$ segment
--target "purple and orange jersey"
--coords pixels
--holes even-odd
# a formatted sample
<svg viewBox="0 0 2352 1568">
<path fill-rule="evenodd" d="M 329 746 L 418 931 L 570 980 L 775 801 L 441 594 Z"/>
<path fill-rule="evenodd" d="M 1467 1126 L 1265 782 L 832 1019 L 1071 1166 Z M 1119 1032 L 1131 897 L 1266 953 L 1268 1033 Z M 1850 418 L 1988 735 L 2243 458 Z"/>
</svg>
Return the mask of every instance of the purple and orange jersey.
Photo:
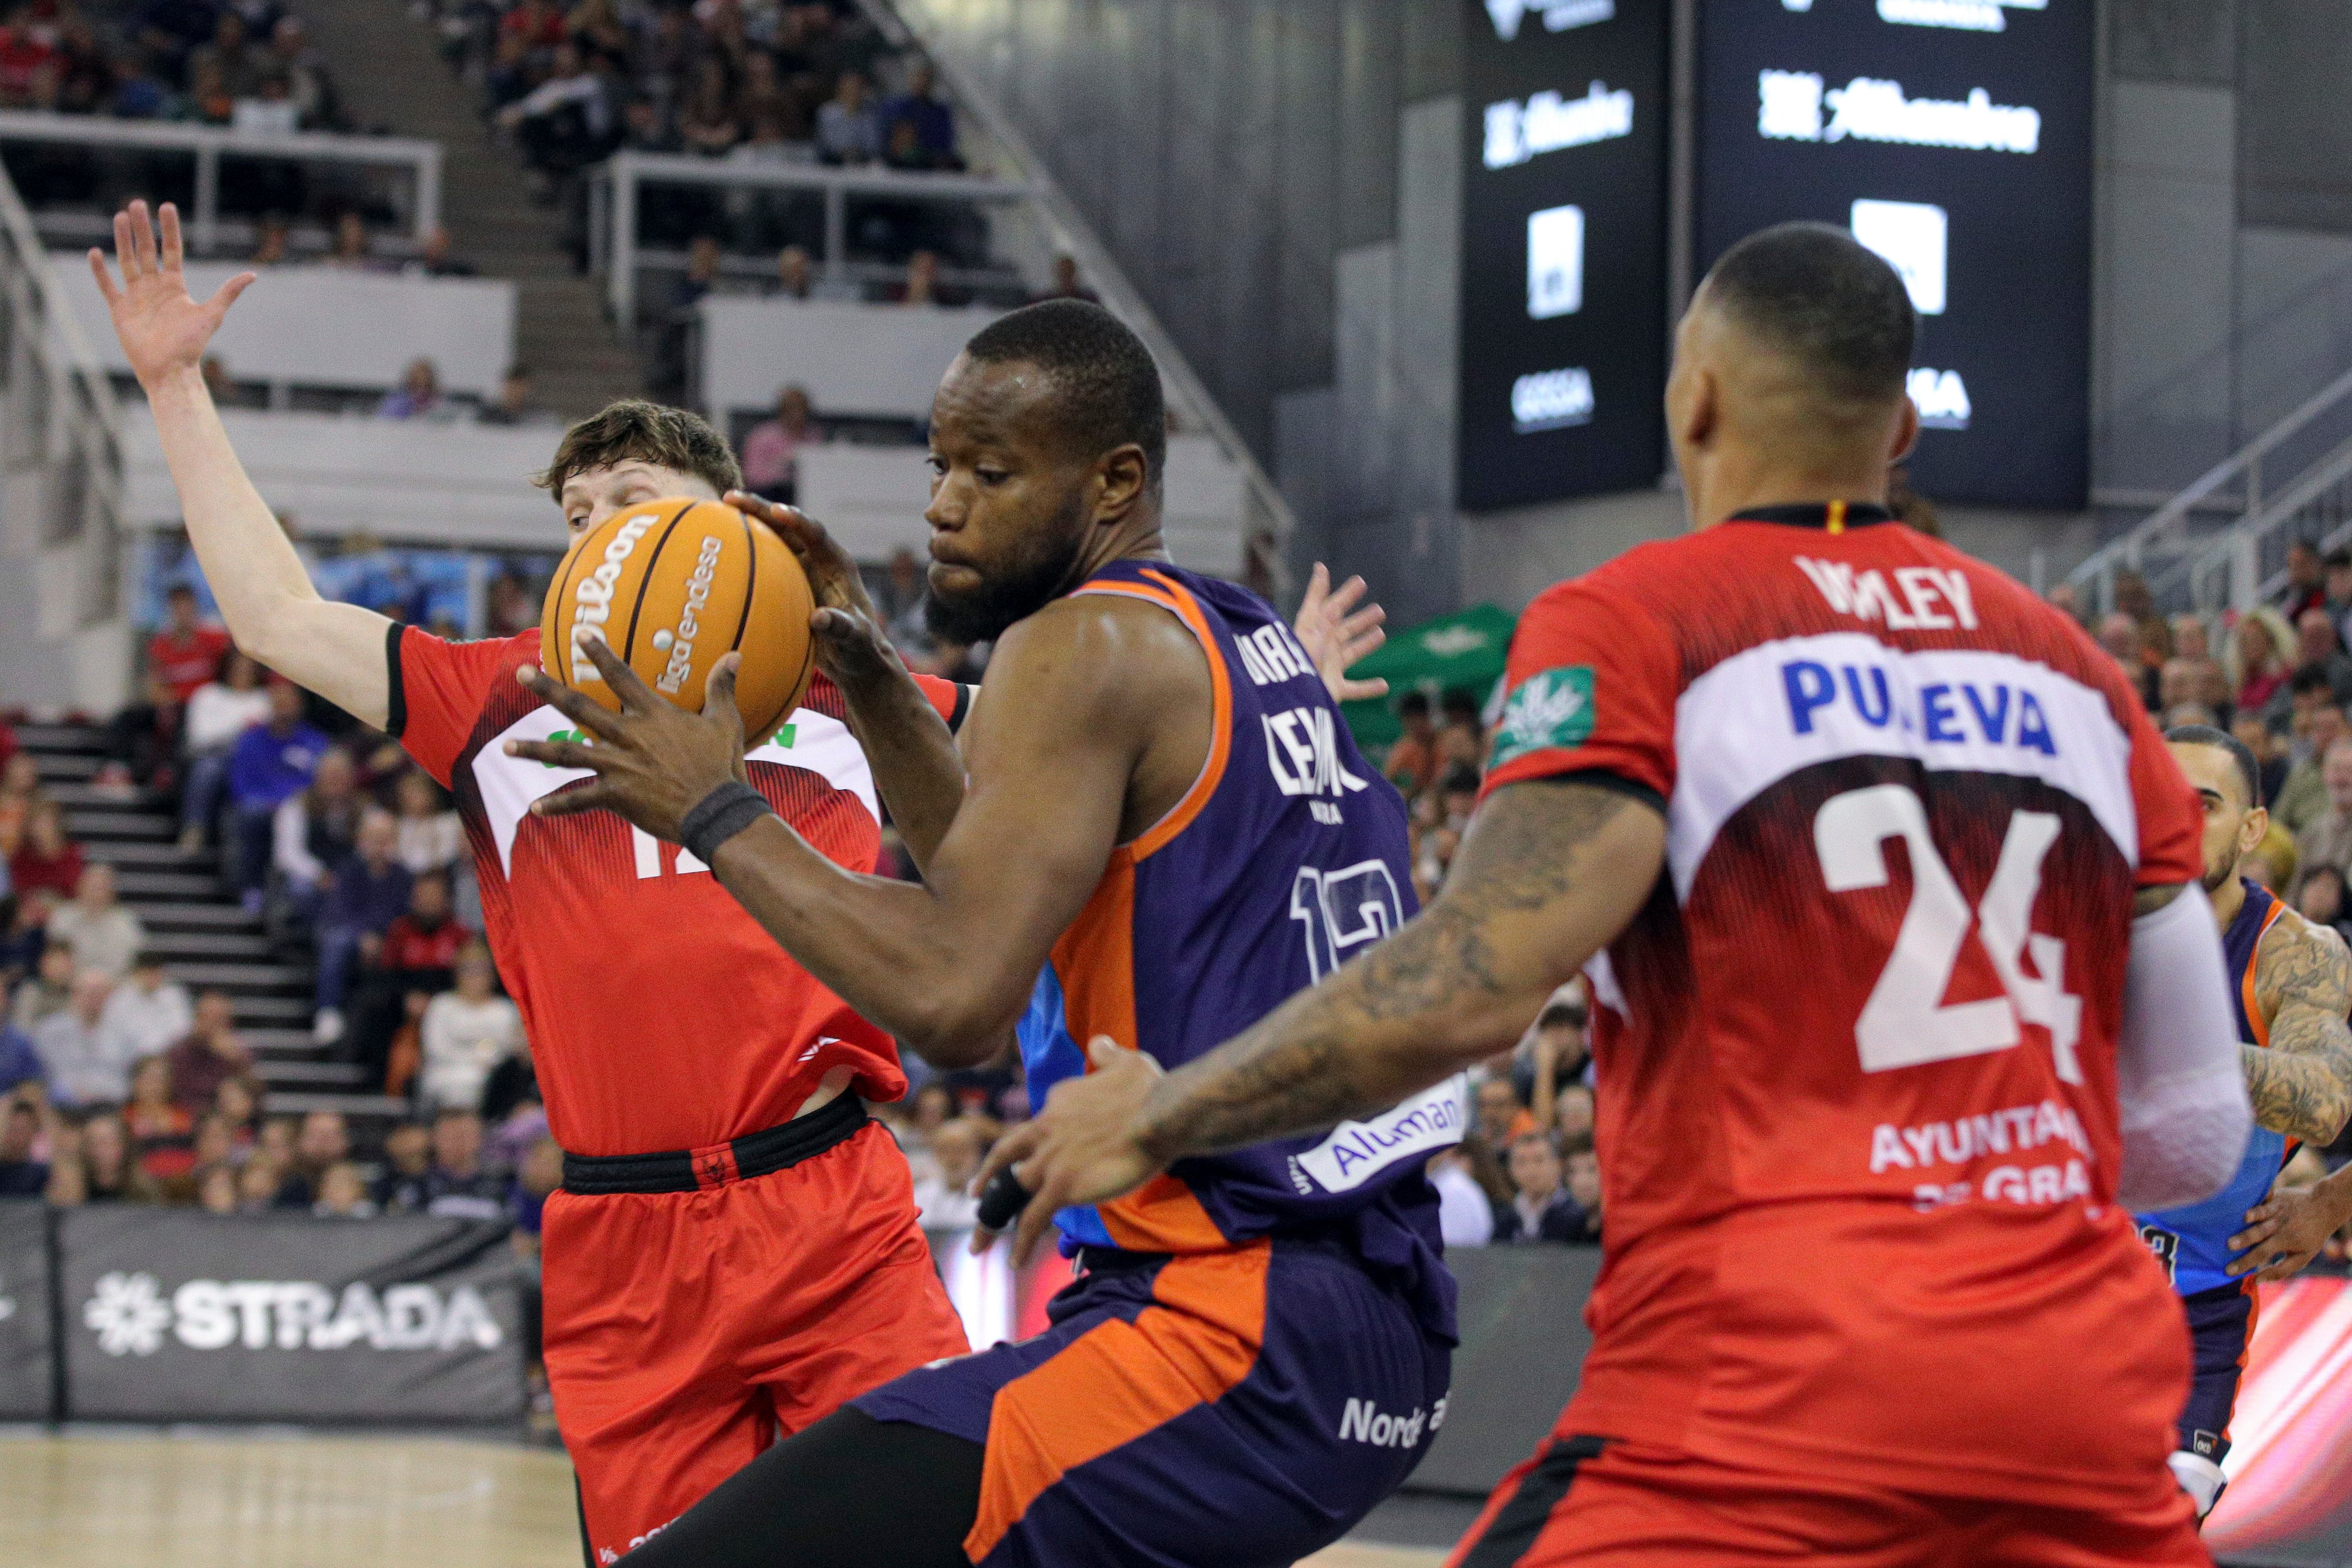
<svg viewBox="0 0 2352 1568">
<path fill-rule="evenodd" d="M 1415 912 L 1404 802 L 1360 753 L 1311 661 L 1273 607 L 1245 589 L 1165 564 L 1129 559 L 1108 565 L 1075 591 L 1145 599 L 1181 619 L 1207 652 L 1214 695 L 1210 756 L 1191 790 L 1163 820 L 1114 853 L 1094 894 L 1055 947 L 1019 1030 L 1032 1104 L 1041 1107 L 1054 1084 L 1086 1069 L 1085 1041 L 1104 1034 L 1173 1069 L 1209 1051 L 1398 927 Z M 1370 1263 L 1406 1273 L 1433 1330 L 1451 1335 L 1451 1283 L 1440 1267 L 1434 1197 L 1421 1172 L 1429 1153 L 1459 1140 L 1465 1118 L 1459 1083 L 1449 1082 L 1365 1122 L 1179 1164 L 1130 1197 L 1057 1215 L 1067 1251 L 1081 1247 L 1182 1254 L 1224 1249 L 1275 1232 L 1335 1232 L 1358 1246 Z"/>
</svg>

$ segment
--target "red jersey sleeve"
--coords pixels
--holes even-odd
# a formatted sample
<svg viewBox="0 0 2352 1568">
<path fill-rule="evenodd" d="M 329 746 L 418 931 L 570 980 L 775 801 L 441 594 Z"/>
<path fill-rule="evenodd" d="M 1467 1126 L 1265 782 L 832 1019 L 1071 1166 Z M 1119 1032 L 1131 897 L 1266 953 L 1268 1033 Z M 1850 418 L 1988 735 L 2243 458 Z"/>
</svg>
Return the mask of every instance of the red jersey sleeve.
<svg viewBox="0 0 2352 1568">
<path fill-rule="evenodd" d="M 918 672 L 912 676 L 952 733 L 958 731 L 969 711 L 975 687 Z"/>
<path fill-rule="evenodd" d="M 453 768 L 474 730 L 491 684 L 512 653 L 512 639 L 452 643 L 411 626 L 394 623 L 387 633 L 388 712 L 386 730 L 437 781 L 447 789 Z"/>
<path fill-rule="evenodd" d="M 2130 740 L 2130 779 L 2137 826 L 2139 854 L 2136 885 L 2141 887 L 2173 885 L 2200 879 L 2203 873 L 2202 852 L 2203 813 L 2201 804 L 2146 710 L 2136 702 L 2129 704 L 2126 726 Z"/>
<path fill-rule="evenodd" d="M 1587 770 L 1607 772 L 1664 799 L 1675 783 L 1675 715 L 1681 685 L 1680 660 L 1665 630 L 1652 614 L 1612 586 L 1580 579 L 1551 587 L 1527 609 L 1514 636 L 1507 665 L 1505 700 L 1481 796 L 1508 783 Z"/>
</svg>

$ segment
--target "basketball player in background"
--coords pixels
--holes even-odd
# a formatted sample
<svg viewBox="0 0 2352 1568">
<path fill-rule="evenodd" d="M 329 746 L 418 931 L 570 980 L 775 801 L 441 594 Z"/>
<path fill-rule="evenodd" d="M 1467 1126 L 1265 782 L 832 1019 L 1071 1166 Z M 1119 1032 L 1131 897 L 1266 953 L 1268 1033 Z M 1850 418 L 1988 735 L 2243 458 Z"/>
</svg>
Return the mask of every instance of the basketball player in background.
<svg viewBox="0 0 2352 1568">
<path fill-rule="evenodd" d="M 1108 1034 L 1111 1051 L 1176 1066 L 1396 927 L 1412 908 L 1403 801 L 1360 756 L 1327 691 L 1274 610 L 1248 591 L 1172 565 L 1159 531 L 1166 424 L 1158 371 L 1140 341 L 1097 305 L 1057 299 L 1007 314 L 975 335 L 941 382 L 931 417 L 931 629 L 948 641 L 996 640 L 958 758 L 943 745 L 894 790 L 939 800 L 908 840 L 926 875 L 920 886 L 846 874 L 733 778 L 743 740 L 725 658 L 701 717 L 662 704 L 601 643 L 589 649 L 624 708 L 614 715 L 534 674 L 526 683 L 594 740 L 512 742 L 520 758 L 598 772 L 598 782 L 534 805 L 556 821 L 604 806 L 689 848 L 809 971 L 940 1066 L 982 1060 L 1017 1022 L 1032 1098 L 1087 1069 L 1080 1042 Z M 1133 1197 L 1056 1217 L 1082 1270 L 1038 1337 L 908 1374 L 764 1455 L 645 1548 L 644 1568 L 843 1568 L 1155 1563 L 1170 1568 L 1286 1568 L 1344 1532 L 1412 1469 L 1442 1418 L 1454 1327 L 1424 1156 L 1459 1137 L 1464 1108 L 1451 1083 L 1378 1113 L 1380 1125 L 1190 1162 Z"/>
<path fill-rule="evenodd" d="M 90 256 L 127 356 L 148 395 L 194 549 L 237 644 L 268 666 L 394 737 L 455 796 L 466 822 L 498 967 L 525 1020 L 566 1176 L 545 1215 L 545 1357 L 561 1430 L 579 1476 L 583 1529 L 595 1561 L 616 1559 L 774 1440 L 898 1373 L 968 1348 L 919 1227 L 905 1161 L 862 1103 L 898 1099 L 906 1086 L 891 1040 L 793 962 L 696 862 L 606 814 L 546 821 L 525 808 L 584 776 L 508 757 L 499 741 L 562 731 L 567 722 L 516 685 L 513 671 L 539 664 L 539 633 L 455 644 L 358 607 L 322 600 L 235 454 L 198 370 L 205 346 L 250 273 L 201 305 L 186 294 L 176 212 L 163 207 L 160 242 L 137 202 L 115 221 L 121 285 Z M 575 534 L 628 507 L 668 496 L 716 500 L 741 484 L 735 459 L 715 432 L 691 413 L 625 402 L 568 431 L 543 480 Z M 871 872 L 880 849 L 877 787 L 840 689 L 821 674 L 789 721 L 751 751 L 749 780 L 832 864 Z M 909 706 L 873 740 L 946 747 L 971 690 L 905 673 L 877 636 L 852 562 L 799 515 L 735 494 L 796 548 L 819 598 L 820 666 Z M 1300 625 L 1332 675 L 1379 642 L 1378 609 L 1355 610 L 1360 580 L 1326 597 L 1320 574 Z M 891 799 L 912 832 L 925 802 Z"/>
<path fill-rule="evenodd" d="M 991 1155 L 1035 1192 L 1023 1231 L 1060 1205 L 1105 1201 L 1170 1166 L 1364 1113 L 1509 1043 L 1560 981 L 1590 964 L 1607 1256 L 1586 1314 L 1595 1341 L 1555 1435 L 1499 1488 L 1452 1560 L 1460 1568 L 1827 1563 L 1884 1565 L 2204 1564 L 2191 1509 L 2165 1466 L 2189 1375 L 2188 1336 L 2127 1212 L 2206 1197 L 2237 1167 L 2250 1122 L 2190 793 L 2134 693 L 2082 631 L 2000 572 L 1889 520 L 1886 469 L 1912 445 L 1918 415 L 1905 392 L 1915 319 L 1901 279 L 1841 229 L 1790 224 L 1748 237 L 1713 268 L 1680 327 L 1665 411 L 1696 533 L 1636 549 L 1537 599 L 1518 625 L 1484 805 L 1439 897 L 1415 923 L 1218 1051 L 1162 1076 L 1129 1057 L 1071 1083 Z"/>
<path fill-rule="evenodd" d="M 2202 802 L 2204 879 L 2229 965 L 2233 1025 L 2255 1123 L 2236 1171 L 2221 1191 L 2193 1206 L 2139 1216 L 2140 1233 L 2166 1270 L 2186 1313 L 2195 1359 L 2190 1395 L 2179 1416 L 2171 1468 L 2201 1518 L 2210 1511 L 2225 1483 L 2221 1464 L 2230 1448 L 2230 1424 L 2257 1312 L 2253 1270 L 2269 1270 L 2288 1249 L 2245 1242 L 2236 1235 L 2255 1217 L 2296 1145 L 2331 1144 L 2352 1116 L 2352 1031 L 2346 1020 L 2352 998 L 2352 959 L 2343 940 L 2239 873 L 2240 863 L 2268 831 L 2255 760 L 2244 744 L 2216 727 L 2191 725 L 2168 731 L 2166 740 Z"/>
</svg>

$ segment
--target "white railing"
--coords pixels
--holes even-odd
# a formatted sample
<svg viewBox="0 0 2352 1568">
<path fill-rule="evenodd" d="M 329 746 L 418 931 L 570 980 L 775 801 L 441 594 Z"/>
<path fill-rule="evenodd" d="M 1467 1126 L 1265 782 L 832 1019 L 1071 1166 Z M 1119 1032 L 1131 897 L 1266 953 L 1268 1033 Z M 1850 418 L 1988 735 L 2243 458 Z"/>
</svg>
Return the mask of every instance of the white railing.
<svg viewBox="0 0 2352 1568">
<path fill-rule="evenodd" d="M 959 67 L 951 51 L 933 47 L 937 20 L 919 5 L 897 7 L 886 0 L 858 0 L 861 8 L 896 46 L 920 46 L 963 114 L 970 116 L 1036 188 L 1035 205 L 1057 247 L 1073 256 L 1105 304 L 1144 340 L 1170 388 L 1171 403 L 1196 416 L 1244 474 L 1249 517 L 1244 578 L 1283 600 L 1289 589 L 1283 546 L 1297 528 L 1296 517 L 1286 498 L 1143 297 L 1129 280 L 1078 208 L 1053 178 L 1048 166 L 982 86 Z"/>
<path fill-rule="evenodd" d="M 131 647 L 123 615 L 122 450 L 115 396 L 80 326 L 56 289 L 37 232 L 12 182 L 0 171 L 0 578 L 13 578 L 9 609 L 0 610 L 0 683 L 39 703 L 110 708 L 127 696 Z"/>
<path fill-rule="evenodd" d="M 2215 552 L 2234 550 L 2246 564 L 2230 595 L 2230 603 L 2251 604 L 2253 581 L 2259 542 L 2283 525 L 2291 509 L 2265 506 L 2266 488 L 2284 482 L 2294 493 L 2303 477 L 2335 459 L 2341 450 L 2331 445 L 2314 462 L 2303 462 L 2284 476 L 2276 471 L 2282 451 L 2309 433 L 2352 418 L 2352 371 L 2347 371 L 2235 453 L 2167 501 L 2141 523 L 2092 554 L 2069 577 L 2076 586 L 2092 591 L 2094 603 L 2103 611 L 2113 607 L 2116 573 L 2126 569 L 2144 572 L 2164 603 L 2166 588 L 2178 586 L 2185 575 L 2198 585 L 2208 583 Z M 2199 539 L 2189 532 L 2192 517 L 2219 509 L 2238 511 L 2242 520 L 2218 539 Z M 2197 587 L 2189 594 L 2198 608 L 2221 608 L 2197 601 Z"/>
<path fill-rule="evenodd" d="M 2179 570 L 2189 608 L 2201 612 L 2248 608 L 2283 594 L 2289 583 L 2284 563 L 2289 541 L 2305 540 L 2324 551 L 2352 544 L 2352 441 L 2347 441 L 2307 471 L 2260 512 L 2193 551 Z"/>
<path fill-rule="evenodd" d="M 194 184 L 188 225 L 191 246 L 200 254 L 211 252 L 221 239 L 220 171 L 224 158 L 407 170 L 412 183 L 406 214 L 413 237 L 420 243 L 441 223 L 442 147 L 436 141 L 403 138 L 348 136 L 323 132 L 263 133 L 220 127 L 110 119 L 36 111 L 0 111 L 0 144 L 32 142 L 61 145 L 86 151 L 103 149 L 188 154 L 194 160 Z"/>
<path fill-rule="evenodd" d="M 972 174 L 859 169 L 623 151 L 593 171 L 590 187 L 592 267 L 604 275 L 612 315 L 626 329 L 637 321 L 639 273 L 650 256 L 667 261 L 672 253 L 649 253 L 637 235 L 643 188 L 649 183 L 742 192 L 816 193 L 824 203 L 823 243 L 816 259 L 827 277 L 848 276 L 848 204 L 851 197 L 870 196 L 902 202 L 958 205 L 1021 204 L 1033 198 L 1030 185 Z"/>
</svg>

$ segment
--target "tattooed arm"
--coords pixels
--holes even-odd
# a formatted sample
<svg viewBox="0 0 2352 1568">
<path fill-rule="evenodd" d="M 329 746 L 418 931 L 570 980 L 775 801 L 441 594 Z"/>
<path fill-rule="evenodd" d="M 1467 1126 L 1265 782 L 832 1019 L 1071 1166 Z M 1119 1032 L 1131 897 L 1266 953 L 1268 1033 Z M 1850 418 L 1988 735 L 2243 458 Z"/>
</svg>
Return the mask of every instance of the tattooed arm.
<svg viewBox="0 0 2352 1568">
<path fill-rule="evenodd" d="M 2352 1007 L 2352 955 L 2340 936 L 2289 910 L 2264 935 L 2256 960 L 2256 1004 L 2269 1024 L 2269 1045 L 2242 1047 L 2248 1092 L 2258 1124 L 2315 1145 L 2331 1144 L 2352 1117 L 2352 1029 L 2347 1022 L 2347 1007 Z"/>
<path fill-rule="evenodd" d="M 1664 858 L 1664 821 L 1654 805 L 1603 786 L 1571 779 L 1527 781 L 1500 788 L 1484 805 L 1438 899 L 1394 935 L 1212 1053 L 1163 1076 L 1149 1063 L 1104 1041 L 1092 1051 L 1097 1071 L 1055 1086 L 1044 1114 L 1000 1141 L 980 1181 L 1009 1164 L 1031 1193 L 1015 1251 L 1032 1248 L 1059 1207 L 1116 1197 L 1181 1157 L 1228 1149 L 1376 1112 L 1516 1040 L 1553 990 L 1630 922 L 1655 884 Z"/>
</svg>

